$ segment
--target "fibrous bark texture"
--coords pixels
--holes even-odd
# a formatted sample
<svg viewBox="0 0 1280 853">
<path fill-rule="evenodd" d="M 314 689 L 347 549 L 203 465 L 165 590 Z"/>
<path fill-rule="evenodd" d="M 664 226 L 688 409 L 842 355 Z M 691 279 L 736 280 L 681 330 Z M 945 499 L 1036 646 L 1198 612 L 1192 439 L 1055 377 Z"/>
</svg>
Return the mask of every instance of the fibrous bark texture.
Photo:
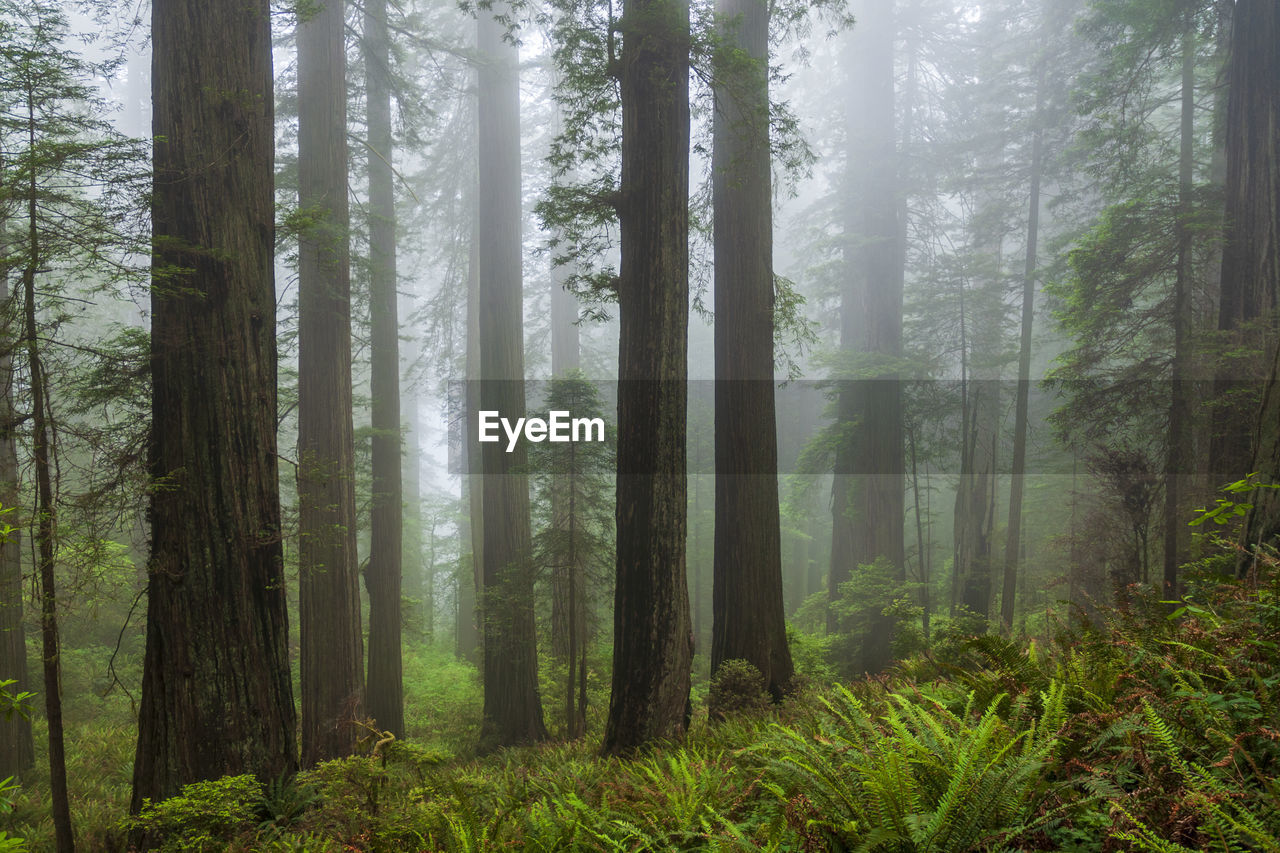
<svg viewBox="0 0 1280 853">
<path fill-rule="evenodd" d="M 183 784 L 229 774 L 254 773 L 267 778 L 297 769 L 296 723 L 289 672 L 277 470 L 275 304 L 273 272 L 273 97 L 268 0 L 158 0 L 153 6 L 154 151 L 152 337 L 153 429 L 149 458 L 152 479 L 147 633 L 132 806 L 177 794 Z"/>
<path fill-rule="evenodd" d="M 686 447 L 688 302 L 689 8 L 687 0 L 627 0 L 621 23 L 622 176 L 619 215 L 621 229 L 618 472 L 616 516 L 617 542 L 612 690 L 604 746 L 605 753 L 626 753 L 654 740 L 682 736 L 688 727 L 691 656 L 693 647 L 686 576 Z"/>
<path fill-rule="evenodd" d="M 404 737 L 401 604 L 403 535 L 398 312 L 397 308 L 396 223 L 393 188 L 390 62 L 386 0 L 366 0 L 365 12 L 364 54 L 367 80 L 370 266 L 372 472 L 371 543 L 365 580 L 369 595 L 369 647 L 366 710 L 380 729 Z"/>
<path fill-rule="evenodd" d="M 479 408 L 513 420 L 525 415 L 523 369 L 521 198 L 518 50 L 506 39 L 498 8 L 478 15 L 479 83 L 479 241 L 478 256 L 480 373 Z M 500 442 L 482 445 L 483 598 L 482 602 L 484 710 L 482 740 L 491 747 L 536 742 L 546 738 L 538 682 L 527 461 L 523 443 L 509 454 Z"/>
<path fill-rule="evenodd" d="M 1280 54 L 1275 47 L 1280 36 L 1280 11 L 1272 1 L 1238 0 L 1233 11 L 1232 40 L 1228 70 L 1228 99 L 1225 143 L 1227 162 L 1225 226 L 1219 308 L 1219 329 L 1227 334 L 1226 350 L 1247 355 L 1225 361 L 1214 379 L 1214 427 L 1210 448 L 1210 470 L 1216 485 L 1241 478 L 1251 471 L 1253 428 L 1260 392 L 1275 344 L 1275 314 L 1280 296 L 1280 118 Z"/>
<path fill-rule="evenodd" d="M 777 465 L 777 428 L 775 415 L 771 164 L 769 138 L 768 68 L 769 9 L 765 0 L 720 0 L 717 7 L 721 38 L 716 65 L 713 171 L 715 290 L 715 542 L 713 566 L 713 623 L 711 665 L 713 674 L 725 660 L 744 659 L 760 671 L 770 695 L 779 700 L 795 675 L 787 642 L 783 599 Z"/>
</svg>

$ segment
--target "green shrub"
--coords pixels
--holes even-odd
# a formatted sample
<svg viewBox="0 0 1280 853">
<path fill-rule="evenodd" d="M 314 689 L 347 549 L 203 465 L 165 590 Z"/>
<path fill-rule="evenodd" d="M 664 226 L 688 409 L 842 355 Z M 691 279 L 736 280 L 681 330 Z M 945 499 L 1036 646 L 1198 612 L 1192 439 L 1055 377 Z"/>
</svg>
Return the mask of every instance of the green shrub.
<svg viewBox="0 0 1280 853">
<path fill-rule="evenodd" d="M 264 790 L 261 783 L 251 775 L 240 775 L 199 782 L 183 786 L 181 795 L 155 803 L 147 801 L 138 815 L 125 821 L 129 829 L 144 832 L 151 844 L 158 844 L 161 851 L 213 851 L 226 850 L 231 840 L 252 830 L 261 822 Z"/>
<path fill-rule="evenodd" d="M 729 716 L 746 713 L 762 713 L 768 710 L 770 702 L 763 676 L 758 669 L 744 659 L 724 660 L 711 679 L 708 699 L 709 715 L 712 720 L 722 720 Z"/>
</svg>

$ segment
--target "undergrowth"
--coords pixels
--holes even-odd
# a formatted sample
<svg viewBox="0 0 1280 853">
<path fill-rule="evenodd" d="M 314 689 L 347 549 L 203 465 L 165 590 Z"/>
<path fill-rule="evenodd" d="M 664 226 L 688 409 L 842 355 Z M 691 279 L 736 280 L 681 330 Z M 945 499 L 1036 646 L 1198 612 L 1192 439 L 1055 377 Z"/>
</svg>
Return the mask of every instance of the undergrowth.
<svg viewBox="0 0 1280 853">
<path fill-rule="evenodd" d="M 761 710 L 755 700 L 726 704 L 713 720 L 702 714 L 688 739 L 627 760 L 599 757 L 597 742 L 558 743 L 471 759 L 452 747 L 474 724 L 462 715 L 432 741 L 386 741 L 363 755 L 327 763 L 291 779 L 228 778 L 189 786 L 182 796 L 150 806 L 133 822 L 171 850 L 246 850 L 813 851 L 1280 851 L 1280 603 L 1275 582 L 1250 585 L 1202 578 L 1176 610 L 1135 592 L 1105 623 L 1073 627 L 1051 642 L 1022 644 L 991 635 L 952 640 L 945 659 L 926 651 L 882 677 L 819 689 L 809 687 L 780 706 Z M 81 741 L 68 752 L 86 766 L 98 760 L 114 784 L 99 813 L 78 809 L 87 849 L 120 849 L 126 771 Z M 23 813 L 41 835 L 33 805 L 19 797 L 14 814 Z M 456 687 L 453 702 L 463 708 L 472 689 Z"/>
</svg>

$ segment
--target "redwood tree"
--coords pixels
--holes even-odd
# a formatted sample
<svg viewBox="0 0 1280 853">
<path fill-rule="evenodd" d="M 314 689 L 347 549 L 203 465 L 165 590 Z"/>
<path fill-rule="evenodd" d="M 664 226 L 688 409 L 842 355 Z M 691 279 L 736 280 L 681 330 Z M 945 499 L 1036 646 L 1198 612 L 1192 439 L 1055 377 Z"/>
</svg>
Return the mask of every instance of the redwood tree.
<svg viewBox="0 0 1280 853">
<path fill-rule="evenodd" d="M 841 304 L 841 348 L 852 354 L 849 364 L 858 366 L 859 379 L 842 383 L 837 406 L 842 432 L 836 455 L 836 476 L 833 492 L 833 526 L 829 589 L 832 602 L 840 597 L 840 585 L 861 567 L 886 559 L 900 580 L 905 578 L 904 512 L 905 480 L 901 382 L 897 362 L 902 354 L 903 257 L 897 186 L 893 50 L 895 34 L 895 6 L 887 0 L 869 0 L 855 7 L 856 22 L 847 53 L 850 78 L 846 118 L 848 183 L 843 204 L 845 281 Z M 855 670 L 876 672 L 889 663 L 889 630 L 871 630 L 858 660 L 849 662 Z M 883 621 L 873 613 L 872 622 Z"/>
<path fill-rule="evenodd" d="M 1280 288 L 1280 241 L 1277 237 L 1277 220 L 1280 214 L 1280 116 L 1277 100 L 1280 89 L 1280 62 L 1275 49 L 1280 42 L 1280 10 L 1269 0 L 1238 0 L 1235 11 L 1229 84 L 1232 88 L 1228 140 L 1228 249 L 1223 258 L 1223 284 L 1244 292 L 1256 291 L 1274 296 Z M 1254 435 L 1255 449 L 1252 468 L 1272 483 L 1280 482 L 1280 349 L 1278 349 L 1263 394 L 1262 406 Z M 1255 493 L 1244 531 L 1244 545 L 1251 547 L 1274 541 L 1280 530 L 1280 491 L 1262 488 Z M 1253 561 L 1246 556 L 1239 565 L 1242 572 L 1249 569 Z"/>
<path fill-rule="evenodd" d="M 525 415 L 523 368 L 521 200 L 518 52 L 507 36 L 497 8 L 478 14 L 479 86 L 479 178 L 478 193 L 479 241 L 476 254 L 479 295 L 478 329 L 480 365 L 479 410 L 496 411 L 512 421 Z M 529 497 L 525 447 L 521 442 L 511 454 L 502 442 L 482 445 L 483 599 L 481 603 L 484 704 L 483 740 L 491 746 L 536 742 L 547 738 L 538 686 Z"/>
<path fill-rule="evenodd" d="M 253 773 L 268 778 L 297 769 L 296 724 L 288 660 L 288 637 L 277 473 L 273 159 L 273 97 L 269 3 L 265 0 L 161 0 L 152 6 L 154 128 L 152 330 L 153 431 L 150 447 L 150 550 L 146 646 L 131 808 L 178 793 L 183 784 L 229 774 Z"/>
<path fill-rule="evenodd" d="M 787 640 L 783 604 L 774 381 L 774 279 L 772 259 L 772 204 L 768 88 L 769 9 L 766 0 L 719 0 L 717 7 L 722 43 L 717 46 L 713 157 L 715 364 L 715 534 L 711 663 L 713 674 L 725 660 L 744 659 L 760 670 L 770 695 L 779 700 L 794 676 Z"/>
<path fill-rule="evenodd" d="M 603 748 L 606 753 L 626 753 L 654 740 L 683 736 L 690 718 L 690 671 L 693 647 L 686 576 L 686 437 L 688 306 L 689 0 L 626 0 L 619 25 L 624 37 L 619 68 L 622 111 L 622 168 L 618 207 L 621 244 L 618 295 L 620 333 L 618 430 L 617 535 L 612 691 Z"/>
<path fill-rule="evenodd" d="M 1210 449 L 1210 471 L 1217 481 L 1211 485 L 1241 478 L 1251 470 L 1251 443 L 1258 395 L 1275 341 L 1274 315 L 1280 300 L 1280 207 L 1276 204 L 1280 175 L 1280 60 L 1274 45 L 1280 30 L 1280 14 L 1273 3 L 1239 0 L 1233 11 L 1232 46 L 1227 70 L 1228 98 L 1225 145 L 1227 158 L 1226 213 L 1219 306 L 1219 329 L 1228 335 L 1229 351 L 1245 354 L 1243 358 L 1224 359 L 1214 380 L 1214 428 Z"/>
<path fill-rule="evenodd" d="M 298 309 L 298 425 L 299 579 L 302 751 L 304 766 L 352 753 L 359 733 L 353 723 L 363 716 L 364 671 L 356 539 L 352 405 L 346 114 L 346 73 L 343 0 L 327 0 L 298 26 L 298 138 L 299 208 L 307 224 L 300 235 Z"/>
<path fill-rule="evenodd" d="M 364 42 L 368 138 L 370 270 L 372 471 L 373 482 L 370 554 L 365 580 L 369 595 L 369 632 L 367 710 L 380 729 L 404 737 L 401 619 L 403 498 L 400 420 L 399 336 L 397 306 L 396 225 L 393 188 L 390 59 L 386 0 L 366 0 Z"/>
</svg>

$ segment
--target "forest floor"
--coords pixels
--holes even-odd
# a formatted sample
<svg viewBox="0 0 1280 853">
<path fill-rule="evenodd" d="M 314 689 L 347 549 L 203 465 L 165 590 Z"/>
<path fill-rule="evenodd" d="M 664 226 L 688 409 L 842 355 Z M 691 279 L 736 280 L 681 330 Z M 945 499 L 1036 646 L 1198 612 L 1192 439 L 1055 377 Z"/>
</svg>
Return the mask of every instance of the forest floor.
<svg viewBox="0 0 1280 853">
<path fill-rule="evenodd" d="M 626 760 L 600 758 L 593 739 L 507 750 L 479 759 L 461 752 L 475 738 L 480 698 L 472 669 L 442 652 L 410 654 L 406 676 L 412 738 L 378 744 L 371 736 L 366 754 L 326 763 L 289 781 L 231 777 L 200 784 L 144 813 L 141 821 L 172 850 L 556 850 L 994 851 L 999 850 L 1280 850 L 1280 576 L 1252 584 L 1203 579 L 1191 583 L 1185 604 L 1173 611 L 1149 596 L 1136 595 L 1097 624 L 1062 629 L 1052 641 L 1016 643 L 994 635 L 947 638 L 882 677 L 839 685 L 806 687 L 780 707 L 764 709 L 750 688 L 729 695 L 726 718 L 712 723 L 702 710 L 687 740 Z M 68 756 L 78 840 L 83 850 L 122 850 L 134 736 L 127 699 L 113 698 L 69 728 Z M 52 831 L 42 779 L 26 780 L 0 827 L 38 851 L 51 847 Z"/>
</svg>

